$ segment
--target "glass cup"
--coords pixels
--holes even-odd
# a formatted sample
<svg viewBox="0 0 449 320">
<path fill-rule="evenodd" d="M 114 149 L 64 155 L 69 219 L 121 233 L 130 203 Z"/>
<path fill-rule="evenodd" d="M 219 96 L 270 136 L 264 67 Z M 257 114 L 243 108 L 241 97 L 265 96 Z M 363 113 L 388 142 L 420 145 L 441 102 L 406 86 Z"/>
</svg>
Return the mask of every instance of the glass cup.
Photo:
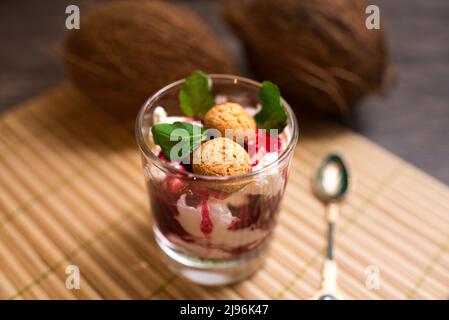
<svg viewBox="0 0 449 320">
<path fill-rule="evenodd" d="M 208 285 L 224 285 L 244 279 L 260 268 L 263 263 L 273 231 L 286 184 L 291 160 L 298 138 L 298 123 L 291 108 L 282 98 L 282 103 L 288 115 L 287 125 L 283 131 L 285 142 L 283 150 L 273 162 L 259 170 L 242 175 L 219 177 L 205 176 L 191 173 L 181 170 L 156 154 L 151 139 L 151 128 L 155 119 L 154 110 L 161 105 L 170 117 L 184 117 L 179 105 L 178 94 L 184 80 L 180 80 L 163 88 L 147 100 L 138 115 L 135 128 L 137 141 L 141 151 L 143 167 L 152 215 L 154 218 L 153 229 L 156 241 L 161 249 L 163 258 L 168 266 L 174 273 L 197 283 Z M 258 96 L 261 84 L 252 80 L 232 75 L 209 75 L 212 82 L 212 91 L 216 101 L 230 101 L 255 110 L 260 102 Z"/>
</svg>

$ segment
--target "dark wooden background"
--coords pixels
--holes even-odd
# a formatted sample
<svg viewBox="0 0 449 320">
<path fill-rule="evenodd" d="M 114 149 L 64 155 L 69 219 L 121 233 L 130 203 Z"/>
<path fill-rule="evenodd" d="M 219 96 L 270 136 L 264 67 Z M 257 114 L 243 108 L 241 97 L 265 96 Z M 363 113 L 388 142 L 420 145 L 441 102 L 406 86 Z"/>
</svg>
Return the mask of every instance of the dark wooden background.
<svg viewBox="0 0 449 320">
<path fill-rule="evenodd" d="M 352 128 L 443 181 L 449 184 L 449 0 L 377 0 L 373 2 L 380 6 L 381 14 L 388 18 L 389 41 L 394 59 L 400 75 L 398 86 L 386 99 L 370 98 L 357 108 L 352 117 Z M 65 7 L 70 4 L 80 5 L 82 20 L 83 9 L 99 1 L 63 0 L 0 0 L 0 110 L 5 110 L 36 94 L 63 81 L 65 77 L 60 57 L 61 45 L 65 28 Z M 218 17 L 219 2 L 210 0 L 180 0 L 200 13 L 212 26 L 215 32 L 220 36 L 236 58 L 243 74 L 250 74 L 245 62 L 241 47 L 237 40 L 222 23 Z"/>
</svg>

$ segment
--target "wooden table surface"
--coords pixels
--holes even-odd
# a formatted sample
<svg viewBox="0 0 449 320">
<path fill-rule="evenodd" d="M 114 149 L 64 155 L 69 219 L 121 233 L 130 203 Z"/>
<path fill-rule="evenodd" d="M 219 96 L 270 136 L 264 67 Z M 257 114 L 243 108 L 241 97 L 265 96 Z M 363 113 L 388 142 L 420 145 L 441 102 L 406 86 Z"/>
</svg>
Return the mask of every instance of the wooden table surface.
<svg viewBox="0 0 449 320">
<path fill-rule="evenodd" d="M 178 273 L 171 273 L 160 258 L 158 246 L 151 235 L 153 220 L 149 214 L 139 151 L 135 148 L 133 132 L 91 103 L 70 85 L 63 85 L 30 100 L 0 119 L 0 299 L 286 299 L 309 299 L 320 287 L 320 270 L 324 259 L 326 224 L 324 220 L 325 208 L 312 192 L 310 183 L 320 159 L 330 150 L 343 151 L 351 164 L 351 189 L 340 210 L 335 256 L 339 266 L 339 288 L 346 299 L 448 299 L 449 292 L 449 188 L 352 131 L 329 123 L 305 123 L 302 127 L 302 136 L 293 156 L 291 169 L 271 247 L 264 267 L 246 281 L 223 287 L 205 287 L 183 280 Z M 67 270 L 72 270 L 74 264 L 80 272 L 80 290 L 66 290 Z"/>
<path fill-rule="evenodd" d="M 449 1 L 445 0 L 377 0 L 381 13 L 387 16 L 389 24 L 389 38 L 395 62 L 400 74 L 400 80 L 396 89 L 385 99 L 373 98 L 364 102 L 353 114 L 352 128 L 443 181 L 449 184 L 449 124 Z M 1 0 L 0 5 L 0 36 L 2 43 L 0 50 L 0 110 L 4 110 L 61 82 L 65 77 L 60 57 L 61 43 L 64 33 L 65 7 L 69 4 L 81 5 L 81 18 L 84 8 L 98 1 L 62 0 Z M 206 18 L 237 59 L 242 73 L 250 75 L 239 43 L 212 12 L 217 12 L 219 1 L 191 0 L 185 2 Z"/>
</svg>

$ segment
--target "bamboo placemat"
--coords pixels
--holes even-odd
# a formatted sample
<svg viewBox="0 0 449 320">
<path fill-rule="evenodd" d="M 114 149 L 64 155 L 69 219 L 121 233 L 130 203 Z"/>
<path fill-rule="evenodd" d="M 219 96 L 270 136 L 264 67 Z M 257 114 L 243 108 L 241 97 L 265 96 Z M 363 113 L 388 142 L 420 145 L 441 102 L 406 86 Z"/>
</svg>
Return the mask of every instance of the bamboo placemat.
<svg viewBox="0 0 449 320">
<path fill-rule="evenodd" d="M 152 238 L 151 225 L 139 156 L 131 127 L 124 127 L 90 104 L 71 85 L 64 85 L 15 109 L 0 119 L 0 299 L 100 298 L 201 299 L 308 299 L 319 287 L 319 276 L 325 239 L 324 208 L 310 192 L 310 179 L 319 160 L 327 151 L 342 151 L 350 161 L 355 184 L 347 201 L 343 206 L 336 253 L 340 268 L 339 284 L 346 297 L 356 299 L 449 298 L 449 188 L 358 135 L 335 125 L 302 125 L 300 142 L 294 157 L 291 174 L 270 254 L 265 267 L 248 280 L 232 286 L 211 288 L 191 284 L 170 273 L 159 260 L 157 246 Z M 81 289 L 66 290 L 66 267 L 73 264 L 79 267 L 81 275 Z M 373 288 L 372 274 L 379 270 L 379 286 Z"/>
</svg>

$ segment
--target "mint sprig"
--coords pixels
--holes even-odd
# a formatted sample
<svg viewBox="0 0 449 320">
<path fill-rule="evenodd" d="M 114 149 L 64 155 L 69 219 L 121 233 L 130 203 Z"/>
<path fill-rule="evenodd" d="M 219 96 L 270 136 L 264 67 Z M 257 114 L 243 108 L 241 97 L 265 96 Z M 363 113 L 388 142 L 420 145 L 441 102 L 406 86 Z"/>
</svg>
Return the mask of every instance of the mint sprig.
<svg viewBox="0 0 449 320">
<path fill-rule="evenodd" d="M 184 159 L 206 139 L 205 129 L 199 126 L 186 122 L 176 122 L 172 123 L 162 123 L 154 125 L 151 129 L 153 137 L 155 143 L 160 146 L 162 151 L 166 157 L 172 161 L 180 161 Z M 176 145 L 177 149 L 173 150 Z"/>
<path fill-rule="evenodd" d="M 180 91 L 179 96 L 180 105 L 181 109 L 187 116 L 195 118 L 202 119 L 208 110 L 216 104 L 211 91 L 211 83 L 209 77 L 201 71 L 195 71 L 186 79 Z"/>
<path fill-rule="evenodd" d="M 260 111 L 254 116 L 258 128 L 265 129 L 277 129 L 282 130 L 286 126 L 287 118 L 287 114 L 282 106 L 281 101 L 280 91 L 278 86 L 269 81 L 264 81 L 261 88 L 259 92 L 259 97 L 262 107 Z"/>
</svg>

